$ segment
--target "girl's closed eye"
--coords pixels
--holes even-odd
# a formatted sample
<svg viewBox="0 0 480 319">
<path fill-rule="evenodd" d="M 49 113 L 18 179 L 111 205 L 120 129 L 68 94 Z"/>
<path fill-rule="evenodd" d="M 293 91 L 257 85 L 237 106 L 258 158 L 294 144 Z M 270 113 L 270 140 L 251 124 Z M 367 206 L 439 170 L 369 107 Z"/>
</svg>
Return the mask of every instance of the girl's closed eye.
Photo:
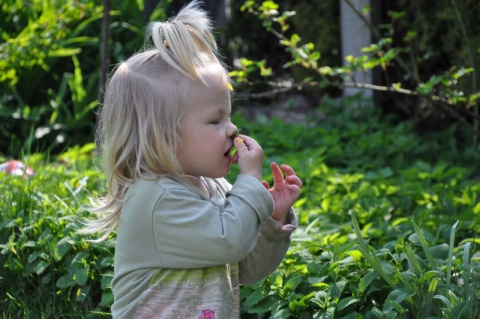
<svg viewBox="0 0 480 319">
<path fill-rule="evenodd" d="M 223 116 L 218 118 L 217 118 L 211 121 L 210 124 L 216 125 L 220 124 L 224 122 L 229 122 L 231 120 L 230 117 L 231 116 Z"/>
</svg>

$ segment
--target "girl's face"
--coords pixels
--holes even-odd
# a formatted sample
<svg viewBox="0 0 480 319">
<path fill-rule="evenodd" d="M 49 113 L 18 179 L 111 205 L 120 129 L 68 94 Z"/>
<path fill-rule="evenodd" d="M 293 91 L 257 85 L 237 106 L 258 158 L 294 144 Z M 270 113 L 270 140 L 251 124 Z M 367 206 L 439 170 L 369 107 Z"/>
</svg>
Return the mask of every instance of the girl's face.
<svg viewBox="0 0 480 319">
<path fill-rule="evenodd" d="M 202 84 L 196 84 L 193 88 L 194 105 L 187 113 L 183 121 L 182 132 L 182 142 L 177 157 L 185 174 L 197 177 L 204 176 L 202 177 L 216 178 L 223 177 L 229 173 L 231 168 L 232 160 L 229 154 L 233 144 L 231 138 L 238 129 L 230 120 L 231 109 L 230 100 L 230 92 L 222 76 L 220 67 L 213 67 L 206 71 L 207 75 L 206 80 L 208 87 Z"/>
</svg>

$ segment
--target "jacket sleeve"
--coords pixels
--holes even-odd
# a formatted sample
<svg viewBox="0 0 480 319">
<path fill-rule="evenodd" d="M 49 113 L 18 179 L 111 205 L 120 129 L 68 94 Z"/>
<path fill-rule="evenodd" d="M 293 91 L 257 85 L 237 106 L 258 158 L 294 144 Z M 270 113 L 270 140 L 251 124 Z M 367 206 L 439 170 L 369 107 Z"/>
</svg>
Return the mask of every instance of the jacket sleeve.
<svg viewBox="0 0 480 319">
<path fill-rule="evenodd" d="M 291 240 L 290 235 L 296 228 L 298 224 L 296 215 L 292 207 L 289 213 L 287 224 L 284 225 L 270 217 L 263 221 L 259 230 L 257 244 L 251 253 L 243 260 L 239 264 L 239 270 L 240 284 L 250 285 L 266 277 L 276 269 L 282 261 L 290 245 Z"/>
<path fill-rule="evenodd" d="M 273 199 L 258 180 L 248 175 L 239 175 L 231 190 L 226 195 L 225 205 L 221 207 L 216 205 L 210 201 L 202 199 L 187 188 L 178 187 L 171 189 L 165 189 L 159 197 L 152 216 L 153 235 L 160 265 L 164 268 L 201 268 L 215 266 L 220 264 L 233 263 L 243 260 L 254 248 L 261 223 L 273 212 Z"/>
</svg>

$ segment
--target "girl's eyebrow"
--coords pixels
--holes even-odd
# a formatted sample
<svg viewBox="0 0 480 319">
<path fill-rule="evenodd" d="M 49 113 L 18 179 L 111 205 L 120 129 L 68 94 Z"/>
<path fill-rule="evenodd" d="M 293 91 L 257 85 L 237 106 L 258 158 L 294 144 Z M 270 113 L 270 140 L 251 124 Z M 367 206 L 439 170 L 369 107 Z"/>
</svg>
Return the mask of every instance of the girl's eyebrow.
<svg viewBox="0 0 480 319">
<path fill-rule="evenodd" d="M 218 107 L 216 113 L 220 116 L 229 115 L 232 113 L 229 111 L 224 107 Z"/>
<path fill-rule="evenodd" d="M 225 109 L 219 107 L 215 109 L 210 111 L 205 112 L 205 116 L 211 117 L 214 118 L 222 118 L 225 116 L 229 115 L 225 110 Z"/>
</svg>

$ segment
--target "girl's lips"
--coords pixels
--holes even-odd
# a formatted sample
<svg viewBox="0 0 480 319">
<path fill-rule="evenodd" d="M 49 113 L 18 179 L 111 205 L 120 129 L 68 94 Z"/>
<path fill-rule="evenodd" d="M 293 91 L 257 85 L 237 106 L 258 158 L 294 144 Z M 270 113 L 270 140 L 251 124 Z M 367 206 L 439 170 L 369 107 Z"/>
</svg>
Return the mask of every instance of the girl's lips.
<svg viewBox="0 0 480 319">
<path fill-rule="evenodd" d="M 229 142 L 230 146 L 226 152 L 225 151 L 224 156 L 227 156 L 231 155 L 232 151 L 234 148 L 235 147 L 233 142 L 233 138 L 232 136 L 232 141 L 231 145 Z"/>
<path fill-rule="evenodd" d="M 232 145 L 224 154 L 224 156 L 230 156 L 231 151 L 233 147 Z"/>
</svg>

